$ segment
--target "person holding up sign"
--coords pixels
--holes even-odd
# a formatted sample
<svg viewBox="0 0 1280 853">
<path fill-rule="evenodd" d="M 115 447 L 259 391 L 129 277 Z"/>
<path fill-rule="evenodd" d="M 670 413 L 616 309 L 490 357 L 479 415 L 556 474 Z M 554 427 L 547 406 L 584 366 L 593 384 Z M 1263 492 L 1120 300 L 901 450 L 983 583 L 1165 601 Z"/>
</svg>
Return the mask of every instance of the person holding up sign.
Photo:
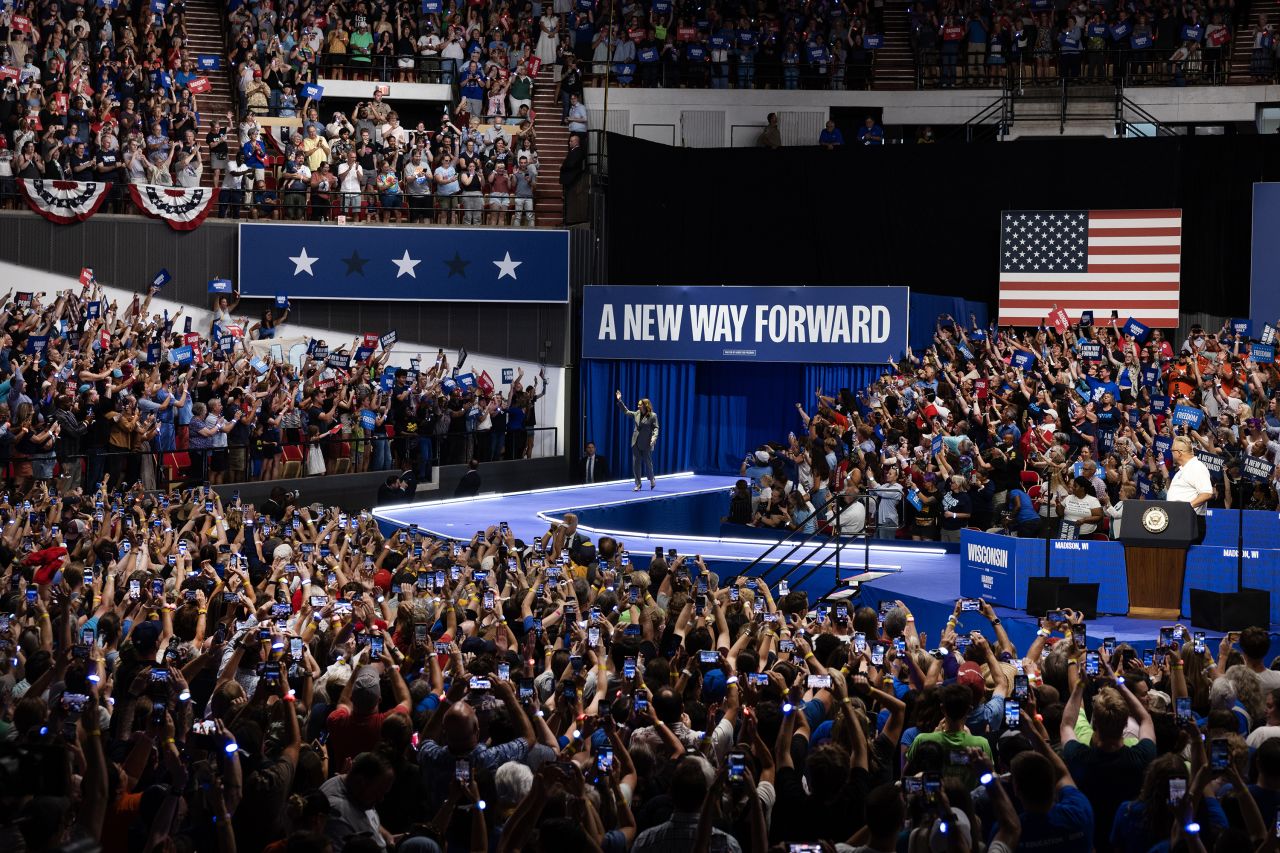
<svg viewBox="0 0 1280 853">
<path fill-rule="evenodd" d="M 634 491 L 640 491 L 642 476 L 647 476 L 652 490 L 656 487 L 652 457 L 652 451 L 656 445 L 659 431 L 658 419 L 648 398 L 641 398 L 636 411 L 629 410 L 623 402 L 620 390 L 615 393 L 616 403 L 634 423 L 634 429 L 631 441 L 634 483 Z"/>
</svg>

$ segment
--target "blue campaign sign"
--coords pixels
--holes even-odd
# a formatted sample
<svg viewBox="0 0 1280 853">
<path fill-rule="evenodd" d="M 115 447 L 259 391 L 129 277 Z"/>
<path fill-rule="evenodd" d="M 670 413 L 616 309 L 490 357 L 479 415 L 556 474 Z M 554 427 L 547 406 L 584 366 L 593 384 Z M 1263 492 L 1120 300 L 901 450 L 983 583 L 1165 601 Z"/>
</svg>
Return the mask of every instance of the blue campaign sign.
<svg viewBox="0 0 1280 853">
<path fill-rule="evenodd" d="M 322 86 L 315 84 L 305 84 L 300 88 L 300 93 L 303 98 L 309 98 L 314 101 L 322 101 L 324 90 Z"/>
<path fill-rule="evenodd" d="M 657 287 L 591 286 L 584 288 L 583 315 L 583 357 L 599 359 L 637 359 L 879 364 L 899 357 L 907 346 L 909 293 L 907 287 Z"/>
<path fill-rule="evenodd" d="M 170 362 L 181 365 L 190 364 L 194 359 L 194 352 L 191 346 L 182 346 L 169 351 Z"/>
<path fill-rule="evenodd" d="M 288 296 L 277 295 L 274 302 L 276 309 L 287 310 L 290 306 L 289 300 Z"/>
<path fill-rule="evenodd" d="M 397 341 L 397 334 L 395 330 L 390 330 L 379 338 L 380 344 L 385 351 L 387 349 Z"/>
<path fill-rule="evenodd" d="M 501 373 L 501 380 L 502 384 L 512 384 L 514 380 L 514 368 L 502 368 Z"/>
<path fill-rule="evenodd" d="M 1149 327 L 1131 317 L 1129 317 L 1122 328 L 1122 332 L 1135 338 L 1140 342 L 1145 340 L 1150 331 Z"/>
<path fill-rule="evenodd" d="M 868 34 L 863 37 L 863 47 L 868 50 L 875 50 L 883 47 L 883 35 L 879 34 Z"/>
<path fill-rule="evenodd" d="M 49 338 L 48 335 L 32 335 L 27 338 L 25 349 L 25 353 L 31 355 L 43 353 L 47 347 Z"/>
<path fill-rule="evenodd" d="M 1274 363 L 1275 359 L 1275 344 L 1251 344 L 1249 352 L 1249 356 L 1254 362 L 1261 363 Z"/>
<path fill-rule="evenodd" d="M 1135 35 L 1130 38 L 1130 45 L 1132 49 L 1139 50 L 1151 48 L 1152 40 L 1150 36 L 1146 35 Z"/>
<path fill-rule="evenodd" d="M 99 318 L 101 315 L 101 301 L 93 301 L 86 304 L 86 318 L 91 319 Z"/>
<path fill-rule="evenodd" d="M 931 445 L 931 453 L 935 456 L 943 451 L 943 441 L 941 435 L 936 435 L 932 438 Z"/>
<path fill-rule="evenodd" d="M 146 355 L 146 362 L 149 364 L 156 364 L 160 361 L 161 355 L 161 343 L 152 343 L 147 346 Z"/>
<path fill-rule="evenodd" d="M 1169 398 L 1162 395 L 1151 397 L 1150 409 L 1152 414 L 1161 414 L 1168 410 Z"/>
<path fill-rule="evenodd" d="M 1153 450 L 1156 456 L 1167 461 L 1171 460 L 1171 453 L 1172 437 L 1158 436 L 1153 439 Z"/>
<path fill-rule="evenodd" d="M 1183 25 L 1181 32 L 1182 41 L 1200 42 L 1203 36 L 1203 31 L 1200 26 Z"/>
<path fill-rule="evenodd" d="M 1159 383 L 1160 375 L 1159 368 L 1155 366 L 1148 366 L 1143 369 L 1142 376 L 1142 384 L 1149 387 L 1154 387 Z"/>
<path fill-rule="evenodd" d="M 1106 25 L 1098 23 L 1099 24 L 1089 24 L 1087 30 L 1088 37 L 1106 37 L 1108 34 L 1108 29 Z"/>
<path fill-rule="evenodd" d="M 283 290 L 298 299 L 324 299 L 560 303 L 568 301 L 569 243 L 567 230 L 429 227 L 406 229 L 345 225 L 289 225 L 245 222 L 239 227 L 239 280 L 242 296 L 272 297 Z"/>
<path fill-rule="evenodd" d="M 1119 42 L 1127 38 L 1132 30 L 1132 26 L 1126 22 L 1122 22 L 1110 27 L 1111 37 L 1113 41 Z"/>
<path fill-rule="evenodd" d="M 961 531 L 960 555 L 961 561 L 960 594 L 965 598 L 982 599 L 994 604 L 1021 609 L 1025 603 L 1025 584 L 1019 576 L 1016 554 L 1018 539 L 1010 537 L 965 529 Z"/>
<path fill-rule="evenodd" d="M 1081 328 L 1094 326 L 1094 312 L 1091 310 L 1081 311 L 1081 313 L 1078 324 Z"/>
<path fill-rule="evenodd" d="M 1080 355 L 1082 359 L 1089 360 L 1100 360 L 1102 355 L 1101 350 L 1101 344 L 1094 342 L 1080 344 Z"/>
<path fill-rule="evenodd" d="M 376 412 L 368 409 L 362 409 L 360 415 L 360 422 L 362 427 L 368 431 L 372 431 L 376 426 Z"/>
<path fill-rule="evenodd" d="M 639 63 L 654 63 L 658 61 L 658 52 L 655 48 L 649 47 L 639 49 L 637 57 Z"/>
<path fill-rule="evenodd" d="M 440 14 L 443 10 L 443 0 L 422 0 L 421 8 L 424 13 L 429 14 Z"/>
<path fill-rule="evenodd" d="M 1265 323 L 1259 339 L 1262 344 L 1274 344 L 1276 341 L 1276 328 L 1269 323 Z"/>
<path fill-rule="evenodd" d="M 210 279 L 208 286 L 208 293 L 229 294 L 233 292 L 233 287 L 232 282 L 228 279 L 220 278 Z"/>
<path fill-rule="evenodd" d="M 390 392 L 394 387 L 396 367 L 388 364 L 384 369 L 379 378 L 379 388 L 384 392 Z"/>
<path fill-rule="evenodd" d="M 454 378 L 457 385 L 461 387 L 464 391 L 469 391 L 475 387 L 475 377 L 473 373 L 466 373 L 462 374 L 457 374 Z"/>
<path fill-rule="evenodd" d="M 208 55 L 202 54 L 197 57 L 197 67 L 202 71 L 221 70 L 221 58 L 217 55 Z"/>
<path fill-rule="evenodd" d="M 1014 352 L 1012 359 L 1012 363 L 1014 366 L 1024 370 L 1029 370 L 1034 364 L 1036 360 L 1036 356 L 1033 352 L 1019 350 Z"/>
<path fill-rule="evenodd" d="M 1247 318 L 1237 318 L 1231 320 L 1231 327 L 1233 332 L 1237 335 L 1248 337 L 1252 336 L 1252 321 Z"/>
<path fill-rule="evenodd" d="M 172 280 L 172 276 L 166 268 L 162 268 L 153 276 L 152 287 L 158 290 L 162 288 L 167 283 Z"/>
<path fill-rule="evenodd" d="M 694 62 L 700 62 L 706 57 L 706 51 L 700 44 L 689 44 L 686 49 L 686 56 L 689 61 Z"/>
<path fill-rule="evenodd" d="M 1177 405 L 1174 410 L 1173 417 L 1173 424 L 1176 426 L 1186 426 L 1192 429 L 1199 429 L 1200 426 L 1205 416 L 1203 411 L 1195 407 L 1187 405 Z"/>
</svg>

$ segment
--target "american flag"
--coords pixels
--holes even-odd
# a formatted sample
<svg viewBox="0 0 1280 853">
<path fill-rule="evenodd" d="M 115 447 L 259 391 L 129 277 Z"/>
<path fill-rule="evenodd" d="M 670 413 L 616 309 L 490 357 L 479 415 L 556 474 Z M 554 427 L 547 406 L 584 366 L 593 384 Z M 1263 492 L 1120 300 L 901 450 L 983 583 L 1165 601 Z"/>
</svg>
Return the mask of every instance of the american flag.
<svg viewBox="0 0 1280 853">
<path fill-rule="evenodd" d="M 1178 323 L 1180 273 L 1181 210 L 1107 210 L 1101 211 L 1005 211 L 1001 216 L 999 317 L 1001 325 L 1034 326 L 1041 324 L 1055 306 L 1065 309 L 1072 322 L 1078 322 L 1081 311 L 1092 310 L 1096 322 L 1104 322 L 1115 309 L 1121 322 L 1129 316 L 1150 327 L 1176 327 Z"/>
</svg>

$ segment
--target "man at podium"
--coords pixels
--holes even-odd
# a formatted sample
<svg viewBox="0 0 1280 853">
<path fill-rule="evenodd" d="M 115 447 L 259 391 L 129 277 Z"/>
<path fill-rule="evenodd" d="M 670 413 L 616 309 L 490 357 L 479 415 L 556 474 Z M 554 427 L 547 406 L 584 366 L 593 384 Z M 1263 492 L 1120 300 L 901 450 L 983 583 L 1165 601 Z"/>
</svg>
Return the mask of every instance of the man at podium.
<svg viewBox="0 0 1280 853">
<path fill-rule="evenodd" d="M 1196 542 L 1202 541 L 1205 533 L 1205 520 L 1207 505 L 1214 495 L 1210 474 L 1206 465 L 1194 456 L 1189 438 L 1179 437 L 1172 441 L 1171 454 L 1178 467 L 1167 489 L 1166 500 L 1174 502 L 1186 502 L 1191 504 L 1196 514 L 1198 528 Z"/>
</svg>

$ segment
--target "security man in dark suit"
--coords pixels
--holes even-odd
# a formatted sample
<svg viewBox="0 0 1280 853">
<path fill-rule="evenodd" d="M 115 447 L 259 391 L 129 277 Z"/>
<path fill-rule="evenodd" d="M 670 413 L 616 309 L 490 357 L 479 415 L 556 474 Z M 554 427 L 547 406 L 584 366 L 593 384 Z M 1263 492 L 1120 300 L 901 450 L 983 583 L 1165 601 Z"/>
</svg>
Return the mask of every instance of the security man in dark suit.
<svg viewBox="0 0 1280 853">
<path fill-rule="evenodd" d="M 582 483 L 596 483 L 605 482 L 610 479 L 610 471 L 607 459 L 599 455 L 594 442 L 588 442 L 585 446 L 585 455 L 577 462 L 577 482 Z"/>
</svg>

